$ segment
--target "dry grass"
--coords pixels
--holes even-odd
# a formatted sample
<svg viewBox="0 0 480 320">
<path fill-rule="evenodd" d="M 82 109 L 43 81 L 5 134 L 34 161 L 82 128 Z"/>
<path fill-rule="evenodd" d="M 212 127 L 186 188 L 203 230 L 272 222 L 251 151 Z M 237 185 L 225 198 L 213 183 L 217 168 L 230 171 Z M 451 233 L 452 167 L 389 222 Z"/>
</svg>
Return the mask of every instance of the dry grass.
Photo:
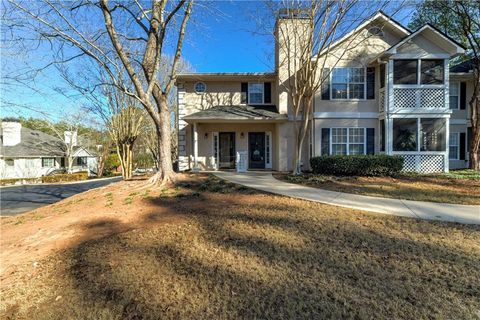
<svg viewBox="0 0 480 320">
<path fill-rule="evenodd" d="M 223 318 L 227 319 L 280 318 L 413 318 L 418 319 L 443 318 L 462 319 L 478 317 L 480 303 L 480 227 L 378 215 L 260 193 L 220 181 L 212 176 L 186 176 L 176 188 L 132 196 L 125 192 L 121 197 L 113 188 L 109 196 L 121 208 L 157 208 L 124 223 L 117 214 L 106 216 L 102 219 L 84 223 L 79 231 L 82 241 L 44 259 L 35 267 L 29 265 L 14 274 L 15 282 L 7 288 L 2 282 L 2 301 L 3 317 L 47 319 L 186 319 Z M 177 215 L 178 219 L 160 223 L 164 214 Z M 75 211 L 83 203 L 71 203 L 69 209 Z M 123 203 L 128 197 L 132 198 L 130 206 Z M 9 228 L 24 227 L 10 223 Z"/>
<path fill-rule="evenodd" d="M 475 205 L 480 204 L 480 174 L 471 174 L 469 170 L 465 170 L 442 175 L 406 175 L 394 178 L 388 177 L 342 177 L 307 174 L 300 176 L 294 176 L 280 173 L 274 174 L 275 178 L 288 182 L 335 191 L 365 195 L 372 196 L 412 200 L 460 204 Z"/>
</svg>

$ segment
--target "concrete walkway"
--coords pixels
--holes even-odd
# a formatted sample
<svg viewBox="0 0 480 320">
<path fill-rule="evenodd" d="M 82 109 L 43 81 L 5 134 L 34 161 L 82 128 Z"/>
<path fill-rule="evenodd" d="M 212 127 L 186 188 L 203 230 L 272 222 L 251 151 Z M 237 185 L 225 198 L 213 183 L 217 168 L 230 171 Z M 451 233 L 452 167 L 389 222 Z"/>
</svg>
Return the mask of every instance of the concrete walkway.
<svg viewBox="0 0 480 320">
<path fill-rule="evenodd" d="M 480 206 L 450 204 L 383 198 L 351 194 L 331 191 L 288 183 L 275 179 L 270 173 L 260 172 L 237 173 L 235 172 L 214 172 L 215 175 L 225 180 L 259 190 L 290 197 L 319 202 L 327 204 L 368 211 L 372 212 L 424 219 L 454 222 L 469 224 L 480 224 Z"/>
</svg>

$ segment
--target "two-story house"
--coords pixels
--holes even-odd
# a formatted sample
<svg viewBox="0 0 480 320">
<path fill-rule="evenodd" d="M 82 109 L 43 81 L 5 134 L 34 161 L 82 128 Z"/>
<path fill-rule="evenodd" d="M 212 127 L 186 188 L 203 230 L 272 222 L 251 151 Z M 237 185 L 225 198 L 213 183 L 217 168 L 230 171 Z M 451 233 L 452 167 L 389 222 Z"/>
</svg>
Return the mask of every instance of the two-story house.
<svg viewBox="0 0 480 320">
<path fill-rule="evenodd" d="M 321 72 L 327 79 L 315 97 L 310 123 L 310 133 L 304 144 L 302 157 L 303 167 L 308 170 L 310 157 L 319 155 L 390 154 L 404 156 L 406 171 L 429 172 L 441 172 L 466 166 L 468 121 L 467 98 L 473 89 L 473 75 L 467 71 L 449 73 L 450 60 L 465 52 L 460 44 L 428 24 L 413 32 L 382 12 L 379 12 L 331 45 Z M 281 63 L 282 51 L 293 46 L 277 39 L 275 46 L 275 73 L 196 73 L 180 74 L 177 79 L 178 97 L 178 150 L 180 170 L 255 169 L 292 170 L 295 140 L 291 105 L 285 91 L 285 64 Z M 287 13 L 278 17 L 275 28 L 277 32 L 300 18 Z"/>
</svg>

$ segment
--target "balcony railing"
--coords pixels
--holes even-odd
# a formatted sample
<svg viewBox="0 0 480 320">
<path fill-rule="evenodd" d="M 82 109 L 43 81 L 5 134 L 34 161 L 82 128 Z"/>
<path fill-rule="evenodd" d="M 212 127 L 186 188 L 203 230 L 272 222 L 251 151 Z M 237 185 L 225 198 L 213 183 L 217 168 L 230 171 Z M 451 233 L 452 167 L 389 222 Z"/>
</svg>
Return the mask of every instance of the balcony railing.
<svg viewBox="0 0 480 320">
<path fill-rule="evenodd" d="M 421 87 L 406 88 L 404 87 L 394 87 L 393 92 L 393 109 L 409 109 L 413 108 L 432 109 L 442 109 L 446 108 L 445 99 L 445 89 L 442 87 L 435 88 Z"/>
</svg>

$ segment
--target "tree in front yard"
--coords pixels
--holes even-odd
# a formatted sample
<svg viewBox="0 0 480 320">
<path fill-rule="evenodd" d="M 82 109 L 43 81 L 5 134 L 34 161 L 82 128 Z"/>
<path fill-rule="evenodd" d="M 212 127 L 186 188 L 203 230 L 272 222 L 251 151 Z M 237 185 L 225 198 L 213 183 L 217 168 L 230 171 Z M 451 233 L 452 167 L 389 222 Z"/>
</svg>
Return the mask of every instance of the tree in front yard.
<svg viewBox="0 0 480 320">
<path fill-rule="evenodd" d="M 329 77 L 331 68 L 365 39 L 359 32 L 343 42 L 341 52 L 334 50 L 335 42 L 342 36 L 344 32 L 363 22 L 374 10 L 382 7 L 383 3 L 367 3 L 354 0 L 337 1 L 333 0 L 316 0 L 304 1 L 288 0 L 276 5 L 274 1 L 270 6 L 278 12 L 281 19 L 288 19 L 288 23 L 283 23 L 277 27 L 277 31 L 274 36 L 279 47 L 278 52 L 279 70 L 286 70 L 279 73 L 280 90 L 286 92 L 291 106 L 294 126 L 295 146 L 293 160 L 293 175 L 301 174 L 302 170 L 301 159 L 305 141 L 312 125 L 313 107 L 315 97 Z"/>
<path fill-rule="evenodd" d="M 417 10 L 409 27 L 417 28 L 426 23 L 430 23 L 467 47 L 467 53 L 464 59 L 469 59 L 472 63 L 474 79 L 473 90 L 472 96 L 469 100 L 470 112 L 469 116 L 471 124 L 472 136 L 469 147 L 470 155 L 470 167 L 475 170 L 480 171 L 480 2 L 477 0 L 467 0 L 459 1 L 450 0 L 446 1 L 425 1 L 418 4 Z"/>
<path fill-rule="evenodd" d="M 35 67 L 30 73 L 34 75 L 53 65 L 68 64 L 74 61 L 88 65 L 93 61 L 96 68 L 106 75 L 106 82 L 97 85 L 111 85 L 137 101 L 146 111 L 154 123 L 157 135 L 159 155 L 158 160 L 159 171 L 152 179 L 152 183 L 164 183 L 174 179 L 174 174 L 171 156 L 171 113 L 168 98 L 175 81 L 188 21 L 192 12 L 193 0 L 111 1 L 106 0 L 92 1 L 59 1 L 41 0 L 30 2 L 15 0 L 9 0 L 4 4 L 8 19 L 5 28 L 9 44 L 14 43 L 25 52 L 29 49 L 34 50 L 35 46 L 41 46 L 45 50 L 42 54 L 50 54 L 50 60 L 42 67 Z M 162 74 L 161 64 L 167 56 L 171 57 L 172 62 L 168 71 Z M 126 80 L 120 83 L 119 76 Z M 165 77 L 168 81 L 162 82 Z"/>
</svg>

